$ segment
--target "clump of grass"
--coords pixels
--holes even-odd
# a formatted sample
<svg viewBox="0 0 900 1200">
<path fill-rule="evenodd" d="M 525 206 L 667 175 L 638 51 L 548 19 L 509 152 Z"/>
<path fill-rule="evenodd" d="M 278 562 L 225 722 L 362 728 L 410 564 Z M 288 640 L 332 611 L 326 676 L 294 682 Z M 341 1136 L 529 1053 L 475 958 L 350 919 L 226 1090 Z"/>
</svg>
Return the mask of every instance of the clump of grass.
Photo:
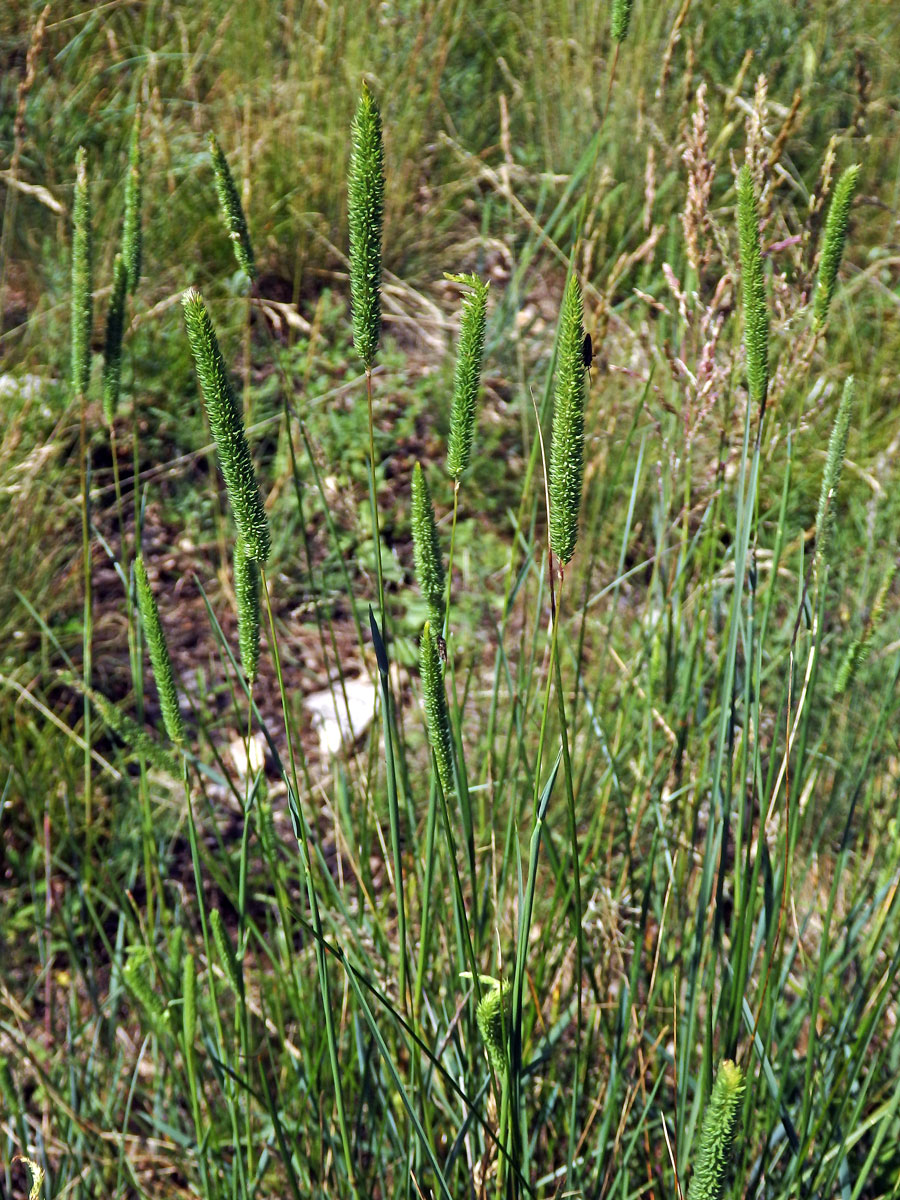
<svg viewBox="0 0 900 1200">
<path fill-rule="evenodd" d="M 90 193 L 86 149 L 80 146 L 76 156 L 76 177 L 73 210 L 73 233 L 71 275 L 71 381 L 74 394 L 83 396 L 87 394 L 90 380 L 91 340 L 93 320 L 93 244 Z"/>
<path fill-rule="evenodd" d="M 256 277 L 256 264 L 248 227 L 241 200 L 226 158 L 216 137 L 210 133 L 209 144 L 217 194 L 238 264 L 251 281 Z"/>
<path fill-rule="evenodd" d="M 184 316 L 191 348 L 234 518 L 244 550 L 248 558 L 261 565 L 265 564 L 271 548 L 269 527 L 245 433 L 242 417 L 206 306 L 197 291 L 190 289 L 183 296 Z"/>
<path fill-rule="evenodd" d="M 556 383 L 549 470 L 550 548 L 561 570 L 572 559 L 577 541 L 584 472 L 584 420 L 585 382 L 583 304 L 580 285 L 574 274 L 568 281 L 563 301 L 558 342 Z"/>
<path fill-rule="evenodd" d="M 178 746 L 185 741 L 185 728 L 179 705 L 174 672 L 155 597 L 151 588 L 142 556 L 135 558 L 134 569 L 138 604 L 154 674 L 165 728 L 170 739 Z"/>
<path fill-rule="evenodd" d="M 381 116 L 371 93 L 365 84 L 359 100 L 352 128 L 352 150 L 349 179 L 348 212 L 350 243 L 350 277 L 354 348 L 368 371 L 372 367 L 380 338 L 381 320 L 381 274 L 382 232 L 384 213 L 384 163 Z"/>
<path fill-rule="evenodd" d="M 858 182 L 860 165 L 851 165 L 841 175 L 836 185 L 826 220 L 814 301 L 814 323 L 816 328 L 820 328 L 826 320 L 836 286 L 837 276 L 843 254 L 849 223 L 850 210 Z"/>
</svg>

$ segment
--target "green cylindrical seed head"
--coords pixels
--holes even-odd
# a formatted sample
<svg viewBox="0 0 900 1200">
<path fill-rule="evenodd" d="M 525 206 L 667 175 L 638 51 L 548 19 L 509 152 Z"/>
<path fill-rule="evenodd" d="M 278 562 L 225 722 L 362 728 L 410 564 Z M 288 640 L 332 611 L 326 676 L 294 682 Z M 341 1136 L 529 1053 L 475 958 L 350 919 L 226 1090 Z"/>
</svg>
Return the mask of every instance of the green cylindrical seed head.
<svg viewBox="0 0 900 1200">
<path fill-rule="evenodd" d="M 151 589 L 142 557 L 138 556 L 135 560 L 134 568 L 138 603 L 156 683 L 164 725 L 170 739 L 180 745 L 185 739 L 185 729 L 179 706 L 172 665 L 155 598 Z"/>
<path fill-rule="evenodd" d="M 570 562 L 576 546 L 583 481 L 583 453 L 585 382 L 583 308 L 581 291 L 577 278 L 573 275 L 569 280 L 563 299 L 558 340 L 556 383 L 549 470 L 550 544 L 552 552 L 561 566 Z"/>
<path fill-rule="evenodd" d="M 182 1023 L 184 1043 L 186 1048 L 193 1047 L 196 1029 L 196 965 L 192 954 L 188 952 L 184 957 L 182 969 Z"/>
<path fill-rule="evenodd" d="M 461 324 L 461 330 L 457 354 L 450 422 L 447 463 L 448 473 L 457 480 L 468 465 L 470 459 L 483 360 L 485 338 L 488 285 L 474 274 L 470 275 L 447 276 L 451 281 L 467 285 L 471 290 L 464 296 Z"/>
<path fill-rule="evenodd" d="M 124 982 L 140 1004 L 151 1025 L 158 1034 L 164 1032 L 168 1029 L 169 1011 L 148 977 L 148 955 L 145 947 L 130 948 L 127 960 L 122 970 Z"/>
<path fill-rule="evenodd" d="M 213 909 L 210 913 L 210 923 L 215 944 L 226 976 L 232 989 L 237 996 L 242 995 L 242 984 L 241 971 L 230 936 L 225 928 L 219 910 Z"/>
<path fill-rule="evenodd" d="M 238 621 L 238 640 L 242 666 L 248 683 L 253 684 L 257 679 L 260 653 L 260 580 L 258 564 L 247 556 L 239 538 L 234 548 L 233 569 Z"/>
<path fill-rule="evenodd" d="M 215 179 L 215 183 L 220 205 L 238 264 L 251 280 L 256 276 L 255 260 L 246 219 L 239 194 L 225 156 L 216 138 L 210 133 L 209 143 Z"/>
<path fill-rule="evenodd" d="M 104 352 L 103 385 L 103 411 L 108 424 L 112 424 L 120 392 L 122 341 L 123 337 L 128 273 L 123 254 L 117 254 L 114 263 L 112 292 L 107 315 Z"/>
<path fill-rule="evenodd" d="M 71 278 L 71 384 L 76 395 L 87 395 L 90 377 L 90 346 L 93 318 L 92 239 L 90 198 L 86 150 L 80 146 L 76 156 L 76 178 L 73 209 L 73 232 Z"/>
<path fill-rule="evenodd" d="M 270 551 L 270 537 L 268 523 L 244 430 L 242 415 L 207 311 L 201 296 L 192 288 L 183 297 L 185 320 L 196 370 L 201 387 L 211 428 L 237 529 L 248 557 L 260 564 L 264 564 Z"/>
<path fill-rule="evenodd" d="M 425 622 L 420 643 L 420 672 L 422 681 L 427 730 L 437 766 L 438 774 L 445 795 L 449 795 L 453 787 L 453 753 L 452 736 L 441 664 L 436 639 L 429 622 Z"/>
<path fill-rule="evenodd" d="M 133 124 L 129 152 L 129 166 L 126 180 L 122 248 L 122 254 L 126 265 L 128 292 L 135 294 L 140 279 L 142 255 L 142 157 L 141 140 L 142 118 L 141 109 L 138 105 Z"/>
<path fill-rule="evenodd" d="M 508 1000 L 509 984 L 492 980 L 492 985 L 485 993 L 476 1008 L 476 1021 L 494 1072 L 501 1078 L 506 1074 L 506 1042 L 509 1026 Z"/>
<path fill-rule="evenodd" d="M 380 296 L 383 216 L 384 212 L 384 173 L 381 117 L 369 89 L 364 84 L 352 126 L 352 149 L 349 178 L 348 205 L 351 299 L 354 347 L 367 370 L 372 367 L 380 336 L 381 317 Z"/>
<path fill-rule="evenodd" d="M 617 43 L 624 41 L 629 29 L 633 0 L 613 0 L 611 15 L 611 32 L 613 40 Z"/>
<path fill-rule="evenodd" d="M 687 1200 L 719 1200 L 723 1193 L 738 1112 L 744 1089 L 743 1073 L 733 1062 L 726 1060 L 720 1065 L 703 1121 L 696 1160 Z"/>
<path fill-rule="evenodd" d="M 145 757 L 154 767 L 177 778 L 181 769 L 179 761 L 162 745 L 151 737 L 144 728 L 102 693 L 88 687 L 77 676 L 63 670 L 58 677 L 61 682 L 78 689 L 82 694 L 87 696 L 109 729 L 129 747 Z"/>
<path fill-rule="evenodd" d="M 414 466 L 411 491 L 411 523 L 413 538 L 415 567 L 418 586 L 429 607 L 429 618 L 437 634 L 441 633 L 443 626 L 445 577 L 431 497 L 421 466 L 418 462 Z"/>
<path fill-rule="evenodd" d="M 814 324 L 817 329 L 824 323 L 835 291 L 837 276 L 843 254 L 849 221 L 850 210 L 857 186 L 860 169 L 859 165 L 851 165 L 842 174 L 836 184 L 826 220 L 814 301 Z"/>
<path fill-rule="evenodd" d="M 834 525 L 834 497 L 840 482 L 845 457 L 854 397 L 854 379 L 851 375 L 845 382 L 841 399 L 830 437 L 823 474 L 816 520 L 816 555 L 818 559 L 824 558 L 829 537 Z"/>
<path fill-rule="evenodd" d="M 768 347 L 769 327 L 763 271 L 759 240 L 759 222 L 757 201 L 750 169 L 745 163 L 741 168 L 737 178 L 738 218 L 742 292 L 744 315 L 744 340 L 746 352 L 748 387 L 751 401 L 762 409 L 768 386 Z"/>
</svg>

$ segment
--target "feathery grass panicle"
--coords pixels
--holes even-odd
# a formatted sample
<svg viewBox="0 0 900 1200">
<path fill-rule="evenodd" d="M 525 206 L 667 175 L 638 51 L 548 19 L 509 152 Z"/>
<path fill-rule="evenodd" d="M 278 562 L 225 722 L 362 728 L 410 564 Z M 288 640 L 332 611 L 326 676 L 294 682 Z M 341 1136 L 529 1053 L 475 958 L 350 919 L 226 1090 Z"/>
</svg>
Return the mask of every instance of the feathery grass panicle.
<svg viewBox="0 0 900 1200">
<path fill-rule="evenodd" d="M 854 376 L 849 376 L 845 382 L 841 398 L 829 440 L 818 505 L 816 521 L 816 558 L 821 561 L 824 557 L 827 545 L 834 523 L 834 496 L 839 485 L 845 457 L 855 390 Z"/>
<path fill-rule="evenodd" d="M 583 481 L 583 451 L 585 384 L 583 304 L 580 286 L 576 277 L 572 274 L 566 289 L 561 310 L 549 473 L 550 527 L 550 547 L 561 568 L 571 560 L 576 546 Z"/>
<path fill-rule="evenodd" d="M 614 41 L 619 44 L 624 41 L 628 33 L 631 15 L 633 0 L 612 0 L 611 23 L 611 34 Z"/>
<path fill-rule="evenodd" d="M 444 277 L 469 288 L 463 299 L 460 337 L 458 345 L 450 419 L 447 462 L 448 474 L 457 481 L 469 463 L 476 415 L 476 405 L 479 393 L 485 341 L 488 285 L 475 275 L 448 275 Z"/>
<path fill-rule="evenodd" d="M 208 312 L 197 290 L 189 289 L 183 296 L 185 320 L 196 370 L 201 386 L 211 428 L 237 529 L 248 557 L 260 564 L 265 564 L 271 546 L 268 522 L 244 429 L 242 417 Z"/>
<path fill-rule="evenodd" d="M 76 395 L 86 395 L 89 387 L 91 354 L 90 347 L 93 318 L 93 280 L 91 210 L 86 150 L 83 146 L 78 149 L 76 157 L 76 177 L 73 210 L 73 231 L 71 273 L 71 384 Z"/>
<path fill-rule="evenodd" d="M 742 295 L 744 312 L 744 338 L 746 354 L 748 384 L 751 401 L 762 410 L 765 402 L 768 384 L 768 347 L 769 325 L 762 263 L 759 241 L 759 223 L 757 199 L 749 166 L 745 163 L 740 169 L 737 180 L 738 216 Z"/>
<path fill-rule="evenodd" d="M 368 87 L 364 83 L 352 126 L 352 149 L 349 178 L 348 205 L 351 299 L 354 346 L 367 370 L 372 367 L 380 336 L 381 317 L 380 298 L 382 242 L 384 203 L 384 171 L 381 116 Z"/>
<path fill-rule="evenodd" d="M 430 492 L 420 463 L 416 461 L 413 471 L 411 490 L 411 525 L 413 537 L 415 569 L 419 588 L 429 607 L 429 619 L 439 635 L 443 627 L 445 576 Z"/>
<path fill-rule="evenodd" d="M 124 328 L 126 294 L 128 281 L 128 270 L 122 253 L 116 255 L 114 262 L 112 292 L 107 313 L 105 336 L 103 376 L 103 411 L 108 424 L 112 424 L 120 392 L 122 344 Z"/>
<path fill-rule="evenodd" d="M 857 186 L 860 169 L 859 164 L 853 164 L 844 171 L 836 184 L 826 220 L 814 301 L 814 324 L 817 329 L 825 322 L 835 290 L 838 272 L 843 254 L 849 222 L 850 209 Z"/>
<path fill-rule="evenodd" d="M 441 663 L 435 635 L 432 631 L 430 622 L 426 621 L 423 628 L 420 644 L 420 672 L 422 681 L 426 722 L 430 744 L 434 752 L 440 782 L 445 794 L 450 795 L 453 787 L 453 760 L 452 737 Z"/>
<path fill-rule="evenodd" d="M 707 1108 L 704 1115 L 696 1160 L 688 1193 L 688 1200 L 719 1200 L 723 1193 L 738 1111 L 744 1088 L 742 1070 L 734 1063 L 726 1059 L 720 1064 Z"/>
<path fill-rule="evenodd" d="M 211 909 L 210 914 L 210 924 L 214 941 L 227 979 L 236 996 L 240 996 L 242 992 L 242 981 L 240 968 L 230 936 L 224 926 L 219 909 Z"/>
<path fill-rule="evenodd" d="M 122 238 L 122 252 L 126 267 L 128 291 L 132 295 L 136 292 L 140 279 L 142 256 L 142 150 L 141 146 L 142 118 L 141 109 L 138 105 L 135 115 L 129 150 L 129 166 L 126 180 L 123 231 Z"/>
<path fill-rule="evenodd" d="M 260 652 L 260 580 L 258 563 L 248 557 L 240 539 L 235 544 L 233 561 L 234 584 L 238 621 L 238 640 L 242 666 L 248 683 L 252 685 L 257 680 Z"/>
<path fill-rule="evenodd" d="M 223 151 L 214 134 L 209 134 L 210 152 L 214 171 L 215 185 L 222 211 L 238 264 L 251 281 L 256 277 L 255 259 L 246 218 L 237 188 Z"/>
<path fill-rule="evenodd" d="M 509 1023 L 508 1000 L 510 987 L 508 983 L 482 976 L 482 981 L 488 984 L 488 988 L 476 1006 L 476 1021 L 492 1067 L 495 1073 L 502 1078 L 506 1071 L 506 1040 Z"/>
<path fill-rule="evenodd" d="M 164 725 L 169 738 L 179 746 L 185 741 L 185 728 L 179 705 L 173 669 L 155 598 L 151 589 L 143 559 L 140 555 L 135 559 L 134 568 L 138 603 L 156 684 Z"/>
<path fill-rule="evenodd" d="M 182 1026 L 184 1042 L 186 1047 L 193 1046 L 196 1029 L 196 967 L 193 955 L 188 951 L 184 956 L 182 967 Z"/>
</svg>

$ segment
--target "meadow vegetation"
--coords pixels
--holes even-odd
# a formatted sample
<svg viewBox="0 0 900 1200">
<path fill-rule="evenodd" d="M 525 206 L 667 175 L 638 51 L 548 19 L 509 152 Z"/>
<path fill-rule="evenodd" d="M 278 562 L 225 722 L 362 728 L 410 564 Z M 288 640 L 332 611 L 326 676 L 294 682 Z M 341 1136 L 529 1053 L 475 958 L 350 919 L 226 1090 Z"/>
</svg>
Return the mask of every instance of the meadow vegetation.
<svg viewBox="0 0 900 1200">
<path fill-rule="evenodd" d="M 70 1196 L 645 1197 L 900 1198 L 900 815 L 897 405 L 900 25 L 892 2 L 452 0 L 337 3 L 120 0 L 94 5 L 16 3 L 0 11 L 0 542 L 5 552 L 0 587 L 0 1170 L 4 1195 Z"/>
</svg>

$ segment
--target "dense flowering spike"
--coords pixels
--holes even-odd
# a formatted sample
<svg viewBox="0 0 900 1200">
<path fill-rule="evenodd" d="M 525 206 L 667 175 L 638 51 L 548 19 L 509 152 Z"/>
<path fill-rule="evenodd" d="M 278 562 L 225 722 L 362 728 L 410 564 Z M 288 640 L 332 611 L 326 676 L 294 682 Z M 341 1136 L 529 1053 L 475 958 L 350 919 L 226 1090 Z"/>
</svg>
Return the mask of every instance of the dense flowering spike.
<svg viewBox="0 0 900 1200">
<path fill-rule="evenodd" d="M 759 223 L 757 202 L 750 168 L 744 163 L 737 178 L 738 216 L 742 292 L 744 313 L 744 338 L 746 353 L 748 386 L 751 400 L 761 408 L 764 404 L 768 385 L 768 345 L 769 327 L 762 262 L 759 243 Z"/>
<path fill-rule="evenodd" d="M 634 0 L 613 0 L 611 15 L 611 32 L 613 40 L 617 43 L 623 42 L 628 34 L 632 8 Z"/>
<path fill-rule="evenodd" d="M 831 530 L 834 524 L 834 497 L 840 482 L 845 457 L 854 397 L 854 379 L 851 375 L 846 381 L 829 441 L 822 481 L 816 521 L 816 556 L 821 559 L 824 555 Z"/>
<path fill-rule="evenodd" d="M 454 390 L 451 408 L 447 463 L 448 473 L 457 480 L 468 465 L 471 453 L 485 342 L 488 285 L 475 275 L 446 276 L 451 281 L 467 285 L 469 289 L 463 300 L 461 327 L 454 378 Z"/>
<path fill-rule="evenodd" d="M 255 259 L 246 219 L 239 194 L 225 156 L 216 138 L 211 133 L 209 141 L 217 194 L 238 264 L 250 279 L 254 279 L 256 275 Z"/>
<path fill-rule="evenodd" d="M 476 1021 L 494 1072 L 501 1078 L 506 1074 L 506 1042 L 509 1026 L 508 997 L 510 989 L 508 983 L 490 979 L 489 987 L 476 1007 Z"/>
<path fill-rule="evenodd" d="M 381 315 L 380 300 L 382 239 L 384 204 L 384 172 L 381 117 L 369 89 L 364 84 L 352 126 L 352 144 L 348 196 L 348 215 L 350 242 L 350 280 L 354 346 L 366 369 L 372 367 L 380 336 Z"/>
<path fill-rule="evenodd" d="M 243 420 L 209 316 L 201 296 L 192 288 L 183 297 L 185 320 L 192 351 L 235 522 L 247 556 L 259 564 L 264 564 L 270 551 L 270 537 L 268 523 L 244 430 Z"/>
<path fill-rule="evenodd" d="M 550 544 L 552 552 L 561 566 L 570 562 L 576 546 L 583 480 L 583 451 L 585 384 L 583 306 L 581 291 L 577 278 L 573 275 L 567 286 L 561 311 L 549 474 L 550 528 Z"/>
<path fill-rule="evenodd" d="M 149 973 L 149 956 L 147 950 L 143 946 L 130 948 L 122 973 L 126 985 L 141 1005 L 145 1016 L 155 1031 L 160 1034 L 168 1031 L 169 1019 L 169 1011 L 150 978 Z"/>
<path fill-rule="evenodd" d="M 697 1157 L 688 1193 L 688 1200 L 720 1200 L 724 1190 L 726 1175 L 739 1107 L 744 1088 L 743 1076 L 740 1068 L 727 1059 L 721 1063 L 703 1120 Z"/>
<path fill-rule="evenodd" d="M 76 178 L 73 209 L 73 232 L 71 278 L 71 384 L 76 395 L 87 395 L 90 377 L 90 347 L 93 317 L 92 243 L 91 212 L 86 150 L 80 146 L 76 156 Z"/>
<path fill-rule="evenodd" d="M 210 924 L 214 940 L 224 972 L 232 989 L 236 995 L 240 996 L 242 992 L 242 980 L 241 971 L 230 936 L 225 928 L 219 909 L 211 909 L 210 914 Z"/>
<path fill-rule="evenodd" d="M 258 564 L 247 556 L 242 544 L 238 538 L 234 551 L 233 566 L 235 595 L 237 604 L 238 626 L 238 640 L 242 666 L 248 682 L 252 685 L 257 679 L 260 651 L 260 580 Z"/>
<path fill-rule="evenodd" d="M 152 592 L 142 556 L 138 556 L 134 563 L 137 598 L 158 693 L 165 729 L 171 740 L 180 745 L 185 739 L 185 729 L 179 706 L 172 665 L 155 598 Z"/>
<path fill-rule="evenodd" d="M 141 144 L 142 114 L 138 105 L 134 120 L 129 150 L 129 168 L 126 180 L 122 248 L 122 252 L 126 267 L 128 290 L 131 295 L 135 293 L 140 280 L 142 253 L 142 153 Z"/>
<path fill-rule="evenodd" d="M 112 423 L 117 405 L 120 391 L 122 345 L 125 315 L 125 306 L 128 278 L 126 263 L 122 254 L 117 254 L 114 261 L 112 293 L 110 299 L 106 322 L 103 375 L 103 407 L 104 415 L 108 423 Z"/>
<path fill-rule="evenodd" d="M 445 577 L 431 497 L 420 463 L 416 462 L 413 472 L 411 494 L 411 518 L 416 576 L 420 590 L 429 607 L 429 617 L 438 635 L 443 627 Z"/>
<path fill-rule="evenodd" d="M 845 169 L 836 184 L 826 220 L 814 301 L 814 322 L 817 329 L 824 323 L 834 294 L 838 272 L 843 253 L 848 228 L 850 211 L 858 181 L 860 166 L 855 164 Z"/>
<path fill-rule="evenodd" d="M 450 795 L 453 785 L 453 758 L 452 737 L 440 658 L 435 635 L 429 622 L 425 622 L 420 643 L 420 672 L 422 681 L 427 729 L 430 743 L 434 752 L 439 778 L 445 795 Z"/>
</svg>

